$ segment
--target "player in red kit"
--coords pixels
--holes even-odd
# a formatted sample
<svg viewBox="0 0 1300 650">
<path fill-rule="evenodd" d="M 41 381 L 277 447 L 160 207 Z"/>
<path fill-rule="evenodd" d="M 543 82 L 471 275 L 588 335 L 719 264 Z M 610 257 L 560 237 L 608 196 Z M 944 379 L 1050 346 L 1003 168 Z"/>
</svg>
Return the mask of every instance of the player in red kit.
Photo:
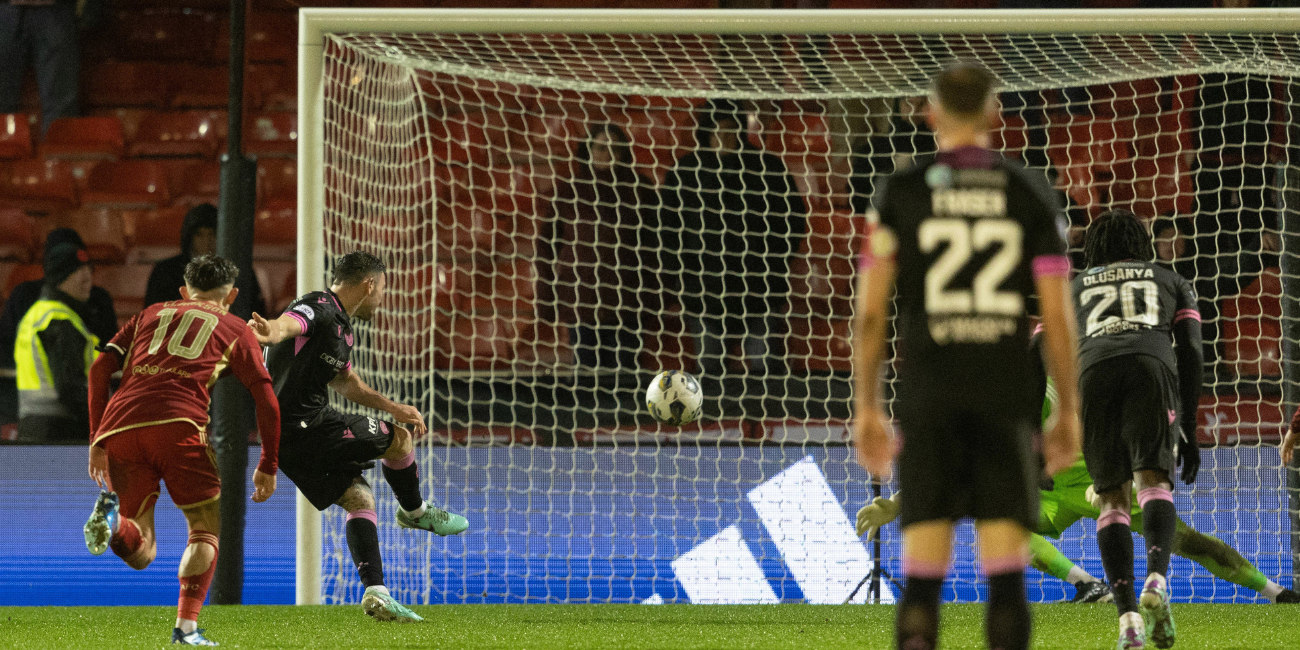
<svg viewBox="0 0 1300 650">
<path fill-rule="evenodd" d="M 224 372 L 232 372 L 251 392 L 256 403 L 263 453 L 254 475 L 254 502 L 265 502 L 275 490 L 280 430 L 279 408 L 259 345 L 243 320 L 227 313 L 239 290 L 232 288 L 239 271 L 232 262 L 216 256 L 201 256 L 188 263 L 182 300 L 155 304 L 133 317 L 106 346 L 91 368 L 89 390 L 91 434 L 89 474 L 103 488 L 84 530 L 88 550 L 97 556 L 109 548 L 134 569 L 145 569 L 156 556 L 153 509 L 159 493 L 159 480 L 165 481 L 170 497 L 187 518 L 189 541 L 179 567 L 180 591 L 177 620 L 171 642 L 187 645 L 214 645 L 197 626 L 197 619 L 214 573 L 218 547 L 220 479 L 206 435 L 211 387 Z M 109 399 L 109 379 L 120 368 L 123 377 L 119 390 Z"/>
</svg>

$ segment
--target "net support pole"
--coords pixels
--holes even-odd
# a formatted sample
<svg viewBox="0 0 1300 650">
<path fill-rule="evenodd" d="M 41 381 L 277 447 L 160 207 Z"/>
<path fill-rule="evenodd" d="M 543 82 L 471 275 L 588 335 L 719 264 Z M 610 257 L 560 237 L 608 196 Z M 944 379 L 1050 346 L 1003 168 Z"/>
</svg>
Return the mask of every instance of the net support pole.
<svg viewBox="0 0 1300 650">
<path fill-rule="evenodd" d="M 299 295 L 325 288 L 325 255 L 323 213 L 323 126 L 322 103 L 323 47 L 320 30 L 312 27 L 304 12 L 300 12 L 298 111 L 299 124 L 298 159 L 297 291 Z M 295 602 L 300 605 L 321 604 L 322 529 L 321 513 L 299 492 L 296 507 L 296 553 Z"/>
<path fill-rule="evenodd" d="M 1280 256 L 1280 269 L 1283 286 L 1281 298 L 1282 317 L 1281 321 L 1283 350 L 1283 385 L 1284 413 L 1287 422 L 1300 400 L 1300 320 L 1300 268 L 1300 171 L 1291 165 L 1283 165 L 1284 184 L 1282 189 L 1281 224 L 1282 252 Z M 1290 548 L 1292 555 L 1293 584 L 1300 584 L 1300 454 L 1285 471 L 1285 483 L 1289 497 Z"/>
<path fill-rule="evenodd" d="M 252 255 L 256 186 L 256 162 L 245 157 L 242 151 L 243 85 L 246 0 L 231 0 L 228 153 L 222 156 L 217 251 L 241 270 L 236 285 L 241 290 L 230 313 L 247 319 L 253 310 L 251 289 L 257 281 L 252 265 Z M 214 604 L 241 604 L 244 578 L 244 538 L 247 504 L 243 496 L 246 492 L 248 464 L 249 432 L 255 429 L 255 407 L 246 388 L 230 374 L 214 385 L 211 424 L 219 471 L 225 495 L 221 502 L 221 548 L 214 578 L 212 600 Z"/>
</svg>

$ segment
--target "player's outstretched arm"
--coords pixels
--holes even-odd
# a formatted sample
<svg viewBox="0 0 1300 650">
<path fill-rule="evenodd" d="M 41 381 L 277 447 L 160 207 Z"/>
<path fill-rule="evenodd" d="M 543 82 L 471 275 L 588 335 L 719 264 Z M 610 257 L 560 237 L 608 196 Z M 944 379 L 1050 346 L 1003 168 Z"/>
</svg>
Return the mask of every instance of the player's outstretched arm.
<svg viewBox="0 0 1300 650">
<path fill-rule="evenodd" d="M 1181 479 L 1188 485 L 1193 484 L 1199 471 L 1201 461 L 1197 436 L 1198 411 L 1203 379 L 1203 359 L 1200 315 L 1194 318 L 1185 318 L 1175 323 L 1173 331 L 1181 401 L 1180 420 L 1180 434 L 1178 442 L 1178 462 L 1182 466 Z"/>
<path fill-rule="evenodd" d="M 346 367 L 330 382 L 330 386 L 346 399 L 362 406 L 389 413 L 399 423 L 411 425 L 414 436 L 423 436 L 427 430 L 423 417 L 419 410 L 412 406 L 399 404 L 390 400 L 366 384 L 357 373 Z"/>
<path fill-rule="evenodd" d="M 881 408 L 879 399 L 880 367 L 884 357 L 889 305 L 897 270 L 891 244 L 880 244 L 887 254 L 876 253 L 858 274 L 857 301 L 853 335 L 853 358 L 855 407 L 853 426 L 855 448 L 858 462 L 877 479 L 886 480 L 891 474 L 895 449 L 890 425 Z M 873 233 L 872 238 L 882 237 L 892 240 L 892 232 L 882 228 Z"/>
<path fill-rule="evenodd" d="M 110 384 L 112 375 L 121 369 L 121 359 L 110 347 L 110 351 L 100 354 L 92 364 L 88 380 L 88 405 L 91 439 L 93 441 L 110 397 Z M 91 478 L 102 488 L 108 487 L 108 463 L 105 449 L 91 444 L 89 451 L 89 462 L 88 471 Z"/>
<path fill-rule="evenodd" d="M 251 318 L 248 322 L 248 326 L 261 345 L 275 345 L 286 339 L 297 337 L 303 333 L 303 326 L 299 319 L 286 313 L 275 319 L 269 321 L 257 313 L 253 313 Z"/>
<path fill-rule="evenodd" d="M 1049 475 L 1055 475 L 1075 462 L 1080 452 L 1081 439 L 1079 413 L 1076 322 L 1066 277 L 1062 275 L 1040 275 L 1034 278 L 1039 297 L 1042 320 L 1044 361 L 1058 393 L 1058 416 L 1056 424 L 1051 431 L 1045 433 L 1043 453 Z"/>
</svg>

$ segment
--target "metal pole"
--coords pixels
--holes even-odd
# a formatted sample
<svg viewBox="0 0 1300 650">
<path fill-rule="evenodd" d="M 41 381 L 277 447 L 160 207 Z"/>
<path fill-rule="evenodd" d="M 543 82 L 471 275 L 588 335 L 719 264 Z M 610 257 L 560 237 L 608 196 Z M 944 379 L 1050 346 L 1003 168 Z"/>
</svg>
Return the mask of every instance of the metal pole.
<svg viewBox="0 0 1300 650">
<path fill-rule="evenodd" d="M 1282 251 L 1279 258 L 1283 286 L 1281 300 L 1282 315 L 1283 413 L 1289 418 L 1300 401 L 1300 171 L 1293 167 L 1294 163 L 1278 165 L 1279 175 L 1284 179 L 1281 187 L 1280 224 Z M 1286 488 L 1289 495 L 1290 547 L 1292 555 L 1293 584 L 1300 584 L 1300 456 L 1296 456 L 1289 468 L 1284 470 Z M 1290 88 L 1293 93 L 1300 88 L 1293 84 Z M 1293 158 L 1297 152 L 1289 151 Z"/>
<path fill-rule="evenodd" d="M 220 550 L 214 580 L 212 600 L 214 604 L 238 604 L 242 602 L 249 433 L 255 428 L 254 405 L 248 392 L 233 376 L 226 376 L 214 386 L 212 412 L 212 436 L 222 483 Z M 242 290 L 230 312 L 247 319 L 253 310 L 251 287 L 257 282 L 252 263 L 256 173 L 256 161 L 246 158 L 242 152 L 243 97 L 246 0 L 230 0 L 230 57 L 228 153 L 222 157 L 217 253 L 235 263 L 241 270 L 236 286 Z"/>
</svg>

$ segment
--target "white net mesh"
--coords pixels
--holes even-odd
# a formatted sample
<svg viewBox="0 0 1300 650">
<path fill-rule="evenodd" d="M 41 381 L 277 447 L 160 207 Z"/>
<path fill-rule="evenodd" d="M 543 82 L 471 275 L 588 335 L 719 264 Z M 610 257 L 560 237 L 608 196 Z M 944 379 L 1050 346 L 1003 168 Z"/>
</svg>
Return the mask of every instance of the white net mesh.
<svg viewBox="0 0 1300 650">
<path fill-rule="evenodd" d="M 953 57 L 979 58 L 1000 77 L 1004 107 L 995 146 L 1052 176 L 1069 200 L 1075 239 L 1091 217 L 1112 206 L 1130 208 L 1154 224 L 1160 257 L 1197 284 L 1206 328 L 1208 376 L 1202 410 L 1206 465 L 1194 489 L 1177 488 L 1179 513 L 1193 528 L 1226 541 L 1267 576 L 1289 586 L 1293 567 L 1285 477 L 1272 444 L 1284 427 L 1282 285 L 1280 220 L 1296 202 L 1285 169 L 1291 146 L 1290 105 L 1300 52 L 1295 34 L 1183 35 L 746 36 L 438 34 L 329 35 L 324 70 L 326 255 L 365 248 L 390 263 L 390 298 L 375 323 L 363 326 L 354 362 L 366 380 L 390 397 L 422 407 L 434 431 L 418 460 L 431 499 L 469 517 L 471 531 L 448 540 L 396 529 L 391 494 L 375 471 L 388 585 L 407 602 L 841 602 L 872 566 L 873 549 L 854 538 L 851 517 L 871 496 L 846 444 L 850 397 L 849 324 L 857 239 L 874 180 L 935 148 L 920 111 L 929 76 Z M 1219 548 L 1195 563 L 1175 560 L 1174 594 L 1186 600 L 1252 601 L 1261 578 Z M 678 430 L 655 426 L 639 403 L 648 378 L 664 368 L 699 374 L 708 395 L 703 422 Z M 345 545 L 341 511 L 325 515 L 325 601 L 357 602 L 361 591 Z M 1058 546 L 1096 576 L 1103 575 L 1090 521 L 1066 529 Z M 949 598 L 979 599 L 970 529 L 963 528 Z M 1055 601 L 1074 592 L 1057 579 L 1033 573 L 1031 598 Z M 880 550 L 883 569 L 898 571 L 898 533 L 889 526 Z"/>
</svg>

